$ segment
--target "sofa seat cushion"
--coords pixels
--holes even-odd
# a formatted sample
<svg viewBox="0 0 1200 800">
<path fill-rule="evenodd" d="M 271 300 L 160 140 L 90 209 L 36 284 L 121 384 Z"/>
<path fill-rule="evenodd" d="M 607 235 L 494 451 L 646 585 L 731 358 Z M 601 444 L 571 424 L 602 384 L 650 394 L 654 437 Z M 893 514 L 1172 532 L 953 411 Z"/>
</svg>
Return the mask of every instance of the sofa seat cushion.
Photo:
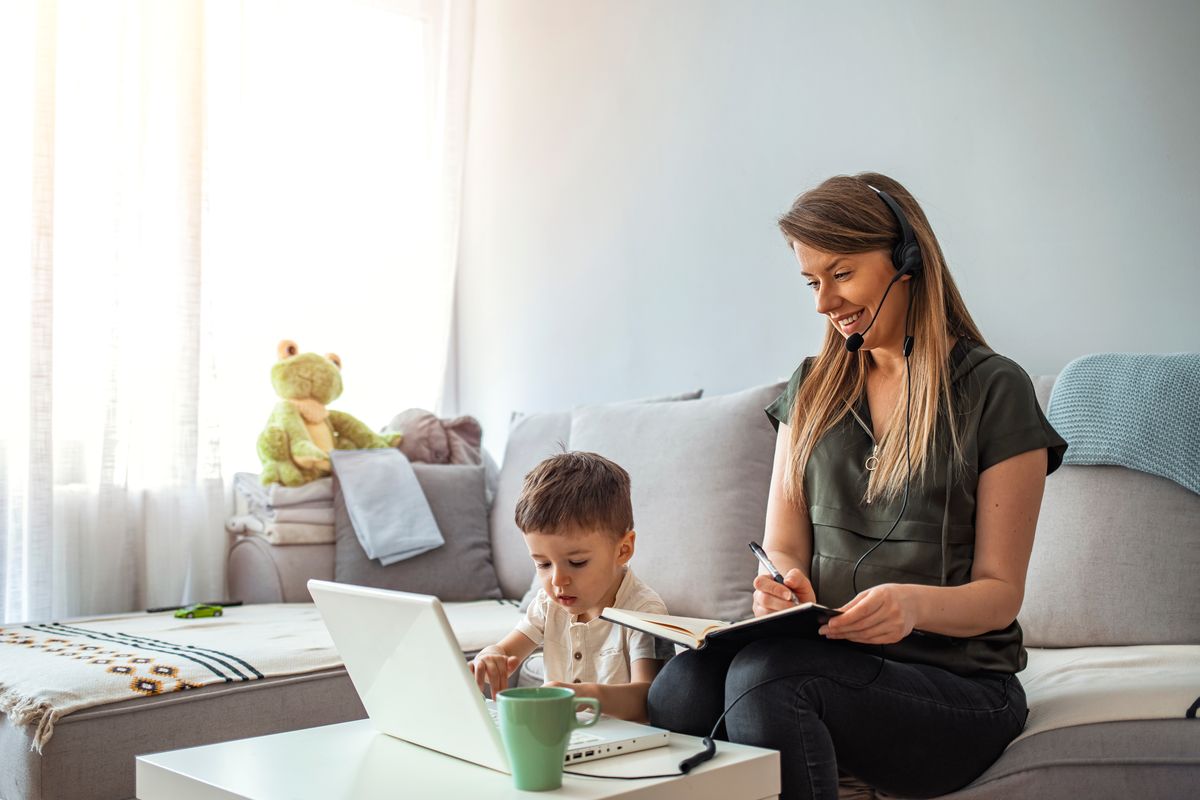
<svg viewBox="0 0 1200 800">
<path fill-rule="evenodd" d="M 314 607 L 296 604 L 263 604 L 227 608 L 221 616 L 180 620 L 170 613 L 134 613 L 60 622 L 7 625 L 0 629 L 0 658 L 4 662 L 0 708 L 15 722 L 35 727 L 39 747 L 52 739 L 55 724 L 60 718 L 90 707 L 122 703 L 147 696 L 191 692 L 206 685 L 250 682 L 278 676 L 304 673 L 339 667 L 342 662 Z"/>
<path fill-rule="evenodd" d="M 1030 711 L 1025 729 L 1016 742 L 1050 730 L 1104 722 L 1157 719 L 1182 719 L 1200 694 L 1200 645 L 1144 645 L 1140 646 L 1051 649 L 1029 648 L 1028 667 L 1018 675 L 1027 694 Z"/>
<path fill-rule="evenodd" d="M 1113 800 L 1194 797 L 1194 788 L 1200 784 L 1200 723 L 1190 719 L 1168 719 L 1096 723 L 1046 731 L 1013 743 L 986 772 L 965 788 L 944 797 L 948 800 L 1009 800 L 1013 798 L 1036 798 L 1040 800 Z"/>
<path fill-rule="evenodd" d="M 202 688 L 98 706 L 62 717 L 41 755 L 31 749 L 34 728 L 0 720 L 0 797 L 30 800 L 110 800 L 135 796 L 135 756 L 364 718 L 366 714 L 343 667 L 307 673 L 246 682 L 213 684 Z"/>
<path fill-rule="evenodd" d="M 366 713 L 336 653 L 328 667 L 298 674 L 213 685 L 89 707 L 60 717 L 40 756 L 32 747 L 36 728 L 32 725 L 18 725 L 0 718 L 0 797 L 39 800 L 55 798 L 123 798 L 134 796 L 134 756 L 365 718 Z M 466 656 L 498 640 L 513 629 L 520 615 L 514 602 L 490 600 L 443 604 L 447 618 Z M 313 605 L 294 605 L 245 607 L 242 613 L 303 619 L 309 632 L 292 636 L 288 641 L 332 644 Z M 229 622 L 237 609 L 229 609 L 222 621 Z"/>
</svg>

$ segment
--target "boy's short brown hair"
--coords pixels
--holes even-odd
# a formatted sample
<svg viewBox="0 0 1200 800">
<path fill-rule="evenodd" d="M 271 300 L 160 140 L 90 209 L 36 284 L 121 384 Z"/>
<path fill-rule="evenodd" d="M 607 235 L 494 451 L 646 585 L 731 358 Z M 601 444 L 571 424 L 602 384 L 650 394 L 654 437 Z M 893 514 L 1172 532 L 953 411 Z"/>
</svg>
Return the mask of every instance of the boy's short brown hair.
<svg viewBox="0 0 1200 800">
<path fill-rule="evenodd" d="M 555 455 L 543 461 L 527 474 L 515 510 L 515 523 L 524 532 L 552 533 L 567 527 L 597 528 L 619 536 L 633 529 L 633 517 L 630 493 L 630 479 L 626 469 L 593 452 L 572 451 Z"/>
</svg>

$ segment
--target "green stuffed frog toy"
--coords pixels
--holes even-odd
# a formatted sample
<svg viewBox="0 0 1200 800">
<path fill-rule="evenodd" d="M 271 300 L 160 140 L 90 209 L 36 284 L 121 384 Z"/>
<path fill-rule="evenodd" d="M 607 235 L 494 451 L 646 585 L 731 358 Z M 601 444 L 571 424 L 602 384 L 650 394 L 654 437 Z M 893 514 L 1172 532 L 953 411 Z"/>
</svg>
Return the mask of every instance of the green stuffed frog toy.
<svg viewBox="0 0 1200 800">
<path fill-rule="evenodd" d="M 262 465 L 261 483 L 280 483 L 286 486 L 298 486 L 329 475 L 331 471 L 329 453 L 335 449 L 358 449 L 397 447 L 402 437 L 397 434 L 381 437 L 355 417 L 345 412 L 328 410 L 325 406 L 342 394 L 341 361 L 336 354 L 299 353 L 296 342 L 285 340 L 278 344 L 278 360 L 270 372 L 273 387 L 282 400 L 276 405 L 257 443 L 257 449 Z"/>
</svg>

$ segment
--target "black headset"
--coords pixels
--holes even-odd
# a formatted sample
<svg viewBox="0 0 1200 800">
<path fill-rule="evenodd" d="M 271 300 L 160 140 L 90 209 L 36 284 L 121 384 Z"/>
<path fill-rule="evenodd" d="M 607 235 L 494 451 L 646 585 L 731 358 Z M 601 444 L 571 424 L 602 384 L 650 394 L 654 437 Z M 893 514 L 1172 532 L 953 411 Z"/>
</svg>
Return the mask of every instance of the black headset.
<svg viewBox="0 0 1200 800">
<path fill-rule="evenodd" d="M 868 188 L 875 192 L 888 207 L 897 221 L 901 233 L 900 240 L 892 252 L 892 262 L 896 271 L 885 290 L 870 322 L 861 333 L 855 333 L 848 337 L 845 344 L 847 350 L 852 353 L 860 349 L 867 334 L 878 318 L 878 314 L 892 287 L 903 277 L 907 275 L 915 278 L 923 272 L 923 262 L 919 244 L 907 219 L 899 205 L 892 197 L 882 190 L 868 184 Z M 911 352 L 914 340 L 908 333 L 909 312 L 906 312 L 903 350 L 906 360 Z M 910 313 L 914 293 L 910 291 L 908 309 Z"/>
<path fill-rule="evenodd" d="M 897 221 L 901 234 L 899 243 L 893 248 L 892 259 L 896 272 L 889 283 L 870 323 L 862 334 L 856 333 L 846 340 L 847 351 L 856 352 L 863 344 L 863 336 L 878 318 L 878 313 L 892 287 L 905 275 L 916 277 L 923 272 L 923 262 L 920 248 L 910 224 L 898 203 L 884 191 L 868 184 L 890 210 Z M 852 573 L 852 588 L 857 595 L 857 573 L 860 566 L 871 553 L 890 538 L 906 511 L 911 485 L 911 380 L 909 366 L 909 357 L 913 348 L 913 338 L 909 332 L 912 303 L 915 293 L 910 289 L 905 318 L 905 337 L 903 343 L 903 352 L 905 360 L 905 392 L 906 404 L 905 421 L 906 475 L 903 499 L 899 514 L 885 535 L 860 556 L 854 565 Z"/>
<path fill-rule="evenodd" d="M 912 229 L 904 213 L 898 203 L 886 192 L 868 184 L 869 188 L 873 190 L 888 207 L 897 221 L 901 235 L 900 242 L 894 247 L 892 255 L 893 265 L 900 275 L 917 275 L 923 270 L 923 262 L 920 248 Z"/>
</svg>

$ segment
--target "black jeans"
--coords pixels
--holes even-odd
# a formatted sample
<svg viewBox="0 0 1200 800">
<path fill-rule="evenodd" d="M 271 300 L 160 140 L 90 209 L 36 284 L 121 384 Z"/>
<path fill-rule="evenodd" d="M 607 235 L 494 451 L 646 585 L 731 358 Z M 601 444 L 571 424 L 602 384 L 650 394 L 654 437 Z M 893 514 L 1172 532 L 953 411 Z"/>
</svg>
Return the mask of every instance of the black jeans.
<svg viewBox="0 0 1200 800">
<path fill-rule="evenodd" d="M 990 674 L 966 678 L 936 667 L 882 659 L 869 648 L 827 640 L 778 639 L 757 641 L 739 650 L 709 648 L 682 654 L 670 660 L 651 686 L 648 701 L 651 724 L 678 732 L 707 737 L 726 706 L 734 702 L 717 737 L 781 751 L 782 798 L 836 799 L 839 768 L 885 792 L 916 798 L 942 795 L 968 784 L 992 764 L 1023 728 L 1028 713 L 1024 692 L 1015 676 Z"/>
</svg>

